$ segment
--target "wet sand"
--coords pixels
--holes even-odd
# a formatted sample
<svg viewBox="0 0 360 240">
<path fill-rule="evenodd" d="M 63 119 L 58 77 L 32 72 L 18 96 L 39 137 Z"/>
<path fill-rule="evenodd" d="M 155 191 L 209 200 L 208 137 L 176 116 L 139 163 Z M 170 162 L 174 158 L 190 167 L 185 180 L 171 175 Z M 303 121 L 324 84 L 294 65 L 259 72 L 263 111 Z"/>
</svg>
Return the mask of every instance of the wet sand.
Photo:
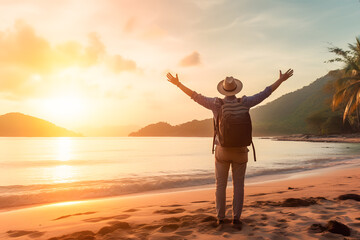
<svg viewBox="0 0 360 240">
<path fill-rule="evenodd" d="M 219 226 L 215 223 L 214 188 L 200 189 L 186 189 L 182 191 L 149 193 L 149 194 L 74 202 L 68 202 L 0 212 L 0 239 L 41 239 L 62 240 L 77 239 L 81 240 L 104 239 L 257 239 L 360 239 L 360 195 L 360 167 L 348 167 L 315 172 L 291 178 L 284 178 L 280 180 L 253 184 L 246 184 L 244 209 L 241 220 L 243 224 L 241 228 L 231 225 L 231 204 L 232 188 L 228 189 L 227 200 L 228 204 L 226 224 Z"/>
</svg>

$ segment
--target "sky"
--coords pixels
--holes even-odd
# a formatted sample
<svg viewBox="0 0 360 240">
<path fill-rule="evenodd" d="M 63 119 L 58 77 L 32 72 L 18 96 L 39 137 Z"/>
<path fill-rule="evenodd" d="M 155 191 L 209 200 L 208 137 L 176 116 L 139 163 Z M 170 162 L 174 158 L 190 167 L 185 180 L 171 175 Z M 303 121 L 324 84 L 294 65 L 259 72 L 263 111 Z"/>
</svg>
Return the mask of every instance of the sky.
<svg viewBox="0 0 360 240">
<path fill-rule="evenodd" d="M 342 65 L 323 62 L 335 57 L 328 52 L 328 47 L 332 45 L 346 48 L 348 43 L 353 43 L 359 34 L 360 16 L 360 0 L 305 0 L 301 1 L 289 0 L 141 0 L 51 0 L 0 0 L 0 114 L 19 112 L 41 118 L 76 131 L 94 127 L 135 125 L 140 127 L 163 120 L 173 125 L 196 119 L 205 119 L 213 116 L 210 111 L 200 106 L 166 80 L 166 72 L 179 73 L 180 81 L 189 88 L 208 97 L 221 97 L 216 88 L 218 82 L 228 76 L 232 76 L 242 81 L 244 86 L 238 96 L 252 96 L 278 80 L 280 70 L 294 69 L 294 76 L 280 86 L 262 105 L 290 92 L 301 88 Z"/>
</svg>

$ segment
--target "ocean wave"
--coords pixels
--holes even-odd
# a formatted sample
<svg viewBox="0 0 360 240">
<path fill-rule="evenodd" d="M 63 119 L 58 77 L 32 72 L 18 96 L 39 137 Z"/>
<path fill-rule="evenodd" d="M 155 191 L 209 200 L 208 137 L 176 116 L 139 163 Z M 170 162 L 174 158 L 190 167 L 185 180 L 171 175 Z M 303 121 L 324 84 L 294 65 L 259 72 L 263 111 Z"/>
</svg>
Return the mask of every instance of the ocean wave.
<svg viewBox="0 0 360 240">
<path fill-rule="evenodd" d="M 0 186 L 0 209 L 38 204 L 44 204 L 67 201 L 73 201 L 98 198 L 110 197 L 151 191 L 208 185 L 215 183 L 214 173 L 211 171 L 196 171 L 196 173 L 188 174 L 175 174 L 156 176 L 140 176 L 111 180 L 85 181 L 62 183 L 47 184 L 25 185 Z M 248 168 L 246 176 L 248 178 L 266 175 L 277 175 L 301 172 L 322 168 L 354 163 L 354 159 L 350 158 L 328 158 L 324 159 L 313 159 L 304 161 L 297 165 L 285 165 L 277 167 L 267 168 L 257 166 Z"/>
<path fill-rule="evenodd" d="M 0 189 L 0 208 L 5 208 L 23 206 L 28 205 L 81 200 L 125 195 L 135 193 L 139 193 L 158 190 L 206 185 L 214 183 L 214 177 L 212 172 L 207 174 L 187 175 L 153 176 L 149 177 L 126 178 L 114 180 L 102 181 L 90 181 L 52 184 L 30 185 L 23 185 L 1 186 Z"/>
</svg>

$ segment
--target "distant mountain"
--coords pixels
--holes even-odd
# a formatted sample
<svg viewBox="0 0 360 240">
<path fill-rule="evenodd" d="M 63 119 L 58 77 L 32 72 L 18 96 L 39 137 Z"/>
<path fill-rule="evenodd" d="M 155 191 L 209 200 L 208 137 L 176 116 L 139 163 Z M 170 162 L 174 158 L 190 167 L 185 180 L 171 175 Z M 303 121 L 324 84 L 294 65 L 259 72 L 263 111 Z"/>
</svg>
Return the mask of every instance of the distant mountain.
<svg viewBox="0 0 360 240">
<path fill-rule="evenodd" d="M 20 113 L 8 113 L 0 116 L 0 136 L 3 137 L 78 137 L 82 135 L 80 134 L 76 133 L 61 127 L 59 127 L 52 123 L 35 117 L 30 116 Z"/>
<path fill-rule="evenodd" d="M 307 127 L 306 118 L 314 112 L 323 111 L 331 111 L 328 102 L 331 97 L 331 93 L 324 91 L 325 86 L 330 82 L 334 80 L 334 74 L 337 73 L 333 71 L 315 81 L 309 85 L 290 93 L 286 94 L 275 100 L 265 105 L 255 108 L 250 111 L 252 119 L 254 136 L 277 135 L 300 133 L 306 133 L 309 131 Z M 209 136 L 213 136 L 213 126 L 212 119 L 206 119 L 201 121 L 195 120 L 174 126 L 167 123 L 161 122 L 149 125 L 136 132 L 131 133 L 129 136 L 197 136 L 202 137 Z"/>
<path fill-rule="evenodd" d="M 178 125 L 174 126 L 164 122 L 160 122 L 155 124 L 151 124 L 143 128 L 136 132 L 132 132 L 129 136 L 177 136 L 188 137 L 192 136 L 203 137 L 212 136 L 213 132 L 213 126 L 212 119 L 208 119 L 200 121 L 196 120 Z"/>
</svg>

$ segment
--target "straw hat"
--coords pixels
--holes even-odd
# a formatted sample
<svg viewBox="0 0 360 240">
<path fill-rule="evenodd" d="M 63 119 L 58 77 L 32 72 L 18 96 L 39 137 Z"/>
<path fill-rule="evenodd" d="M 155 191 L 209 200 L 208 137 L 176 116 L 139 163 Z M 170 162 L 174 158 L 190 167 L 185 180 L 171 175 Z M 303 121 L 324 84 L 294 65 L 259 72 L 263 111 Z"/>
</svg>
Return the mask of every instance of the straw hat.
<svg viewBox="0 0 360 240">
<path fill-rule="evenodd" d="M 232 77 L 226 77 L 226 78 L 218 83 L 217 88 L 219 92 L 220 93 L 226 96 L 229 96 L 234 95 L 238 93 L 242 90 L 243 85 L 241 81 Z"/>
</svg>

